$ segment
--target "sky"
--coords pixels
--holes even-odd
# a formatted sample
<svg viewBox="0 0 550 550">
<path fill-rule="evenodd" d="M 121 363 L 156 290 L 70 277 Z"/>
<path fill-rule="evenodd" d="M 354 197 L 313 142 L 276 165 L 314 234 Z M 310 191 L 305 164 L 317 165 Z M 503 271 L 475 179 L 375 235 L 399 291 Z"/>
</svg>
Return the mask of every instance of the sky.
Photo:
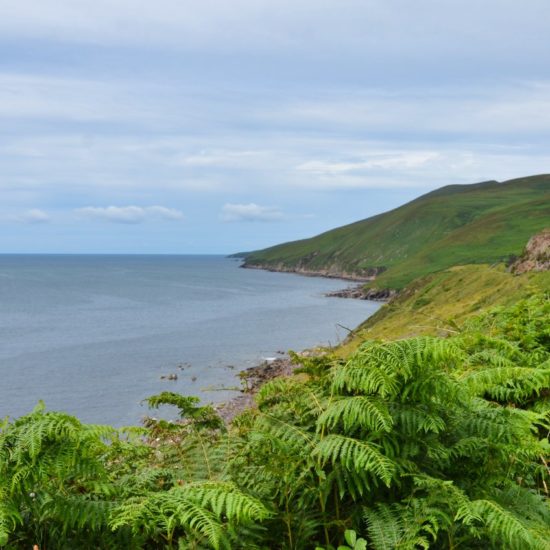
<svg viewBox="0 0 550 550">
<path fill-rule="evenodd" d="M 252 250 L 308 236 L 394 208 L 428 191 L 449 184 L 508 179 L 550 171 L 550 2 L 544 0 L 234 0 L 0 0 L 0 253 L 227 253 Z"/>
</svg>

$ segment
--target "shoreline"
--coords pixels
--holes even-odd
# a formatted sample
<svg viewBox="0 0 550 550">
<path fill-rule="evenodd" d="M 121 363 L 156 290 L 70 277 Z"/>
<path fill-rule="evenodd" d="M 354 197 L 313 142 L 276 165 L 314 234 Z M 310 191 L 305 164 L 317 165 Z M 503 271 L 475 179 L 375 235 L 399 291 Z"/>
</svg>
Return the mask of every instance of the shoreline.
<svg viewBox="0 0 550 550">
<path fill-rule="evenodd" d="M 213 405 L 216 411 L 226 425 L 230 425 L 234 418 L 246 410 L 256 406 L 254 398 L 259 389 L 266 383 L 276 378 L 290 376 L 300 365 L 292 362 L 291 358 L 286 354 L 283 356 L 270 361 L 265 360 L 259 364 L 242 370 L 236 376 L 245 386 L 239 390 L 239 394 L 227 400 Z M 388 302 L 399 293 L 391 289 L 364 289 L 363 285 L 355 285 L 339 290 L 323 293 L 327 297 L 366 300 L 380 302 Z M 242 268 L 258 269 L 275 272 L 291 273 L 305 276 L 338 279 L 343 277 L 318 274 L 284 271 L 280 271 L 258 267 L 250 267 L 243 264 Z M 303 350 L 296 355 L 300 356 L 310 356 L 315 354 L 315 348 Z"/>
<path fill-rule="evenodd" d="M 347 281 L 362 282 L 370 282 L 375 280 L 376 275 L 370 275 L 360 276 L 353 273 L 339 272 L 321 271 L 309 270 L 297 268 L 290 268 L 267 266 L 248 264 L 247 265 L 245 260 L 239 267 L 243 269 L 251 269 L 260 270 L 277 273 L 287 273 L 300 275 L 310 277 L 318 277 L 332 279 L 339 279 Z"/>
<path fill-rule="evenodd" d="M 373 282 L 378 274 L 384 270 L 377 270 L 376 273 L 364 276 L 359 276 L 352 273 L 340 272 L 334 273 L 326 271 L 313 271 L 302 269 L 277 267 L 248 264 L 244 261 L 239 267 L 245 269 L 250 269 L 261 270 L 276 273 L 282 273 L 293 274 L 308 277 L 316 277 L 330 279 L 338 279 L 344 281 L 359 283 Z M 374 301 L 387 302 L 396 297 L 399 291 L 389 288 L 373 289 L 365 289 L 363 283 L 343 289 L 325 293 L 324 295 L 328 297 L 348 298 Z"/>
<path fill-rule="evenodd" d="M 398 291 L 386 288 L 382 289 L 365 289 L 363 285 L 358 285 L 354 286 L 349 286 L 345 289 L 333 291 L 324 294 L 328 297 L 334 297 L 348 299 L 354 299 L 374 301 L 383 302 L 387 302 L 397 296 Z"/>
<path fill-rule="evenodd" d="M 244 369 L 236 375 L 245 385 L 240 391 L 240 393 L 229 400 L 213 405 L 214 408 L 226 425 L 229 425 L 235 417 L 243 412 L 247 409 L 255 407 L 254 397 L 260 388 L 266 383 L 276 378 L 290 376 L 300 366 L 294 363 L 291 358 L 285 355 L 284 357 L 277 358 L 271 361 L 264 361 L 258 365 Z M 311 352 L 304 351 L 299 354 L 299 355 Z"/>
</svg>

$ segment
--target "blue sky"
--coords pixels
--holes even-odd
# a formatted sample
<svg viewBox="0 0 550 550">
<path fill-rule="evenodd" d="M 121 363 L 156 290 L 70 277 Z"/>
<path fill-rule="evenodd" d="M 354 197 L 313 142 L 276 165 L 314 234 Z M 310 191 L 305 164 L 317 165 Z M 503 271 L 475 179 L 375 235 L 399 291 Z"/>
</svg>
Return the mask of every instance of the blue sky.
<svg viewBox="0 0 550 550">
<path fill-rule="evenodd" d="M 546 0 L 324 0 L 201 0 L 19 0 L 0 2 L 0 252 L 141 253 L 224 253 L 254 249 L 310 235 L 393 208 L 423 193 L 446 184 L 498 180 L 550 171 L 550 3 Z"/>
</svg>

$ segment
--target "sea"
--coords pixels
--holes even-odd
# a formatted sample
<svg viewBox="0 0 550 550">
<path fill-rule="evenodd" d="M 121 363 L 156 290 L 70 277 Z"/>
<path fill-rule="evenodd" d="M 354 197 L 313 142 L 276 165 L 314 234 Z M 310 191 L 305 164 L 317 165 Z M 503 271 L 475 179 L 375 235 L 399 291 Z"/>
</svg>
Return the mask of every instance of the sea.
<svg viewBox="0 0 550 550">
<path fill-rule="evenodd" d="M 0 255 L 0 417 L 17 417 L 28 413 L 43 399 L 48 410 L 64 411 L 77 416 L 85 423 L 104 423 L 116 426 L 139 425 L 144 415 L 153 414 L 142 400 L 163 390 L 201 397 L 202 403 L 217 403 L 237 395 L 240 384 L 238 372 L 292 350 L 296 351 L 320 345 L 333 346 L 341 342 L 352 329 L 375 312 L 380 304 L 367 301 L 326 297 L 324 293 L 349 286 L 346 281 L 240 268 L 240 260 L 221 256 L 107 255 Z M 165 378 L 177 374 L 176 381 Z"/>
</svg>

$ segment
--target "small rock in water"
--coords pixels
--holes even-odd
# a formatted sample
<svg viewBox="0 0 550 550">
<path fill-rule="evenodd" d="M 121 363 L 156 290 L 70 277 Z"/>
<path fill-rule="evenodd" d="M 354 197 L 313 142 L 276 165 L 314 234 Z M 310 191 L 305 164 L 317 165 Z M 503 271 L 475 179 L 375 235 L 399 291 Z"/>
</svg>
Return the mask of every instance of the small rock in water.
<svg viewBox="0 0 550 550">
<path fill-rule="evenodd" d="M 173 373 L 166 375 L 161 375 L 160 379 L 173 380 L 177 380 L 178 378 L 177 374 Z"/>
<path fill-rule="evenodd" d="M 196 376 L 192 376 L 191 379 L 191 381 L 195 382 L 197 379 L 197 377 Z"/>
</svg>

